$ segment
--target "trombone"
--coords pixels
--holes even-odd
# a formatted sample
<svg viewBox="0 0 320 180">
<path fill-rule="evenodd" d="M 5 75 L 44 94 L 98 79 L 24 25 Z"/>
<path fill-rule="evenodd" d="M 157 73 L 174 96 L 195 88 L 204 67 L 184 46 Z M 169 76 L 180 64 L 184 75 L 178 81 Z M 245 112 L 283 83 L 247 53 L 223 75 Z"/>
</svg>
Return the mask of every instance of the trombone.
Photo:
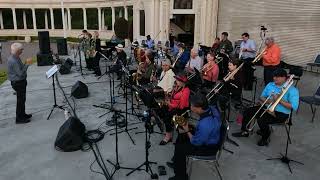
<svg viewBox="0 0 320 180">
<path fill-rule="evenodd" d="M 273 102 L 269 104 L 265 110 L 259 117 L 260 118 L 267 112 L 271 113 L 269 114 L 274 114 L 275 109 L 276 107 L 279 103 L 283 97 L 292 85 L 295 82 L 293 81 L 294 75 L 291 75 L 287 80 L 281 89 L 281 92 L 279 93 L 279 97 Z M 248 131 L 252 131 L 256 124 L 257 124 L 256 117 L 261 109 L 265 106 L 268 101 L 269 100 L 270 100 L 275 93 L 274 94 L 274 90 L 266 99 L 262 104 L 255 114 L 254 115 L 250 120 L 247 125 L 246 128 Z"/>
<path fill-rule="evenodd" d="M 262 56 L 266 50 L 267 47 L 265 47 L 255 58 L 252 62 L 253 64 L 259 61 L 262 57 Z"/>
<path fill-rule="evenodd" d="M 242 67 L 244 63 L 243 63 L 233 71 L 228 73 L 223 79 L 223 80 L 219 82 L 219 83 L 214 86 L 214 87 L 206 96 L 209 102 L 216 94 L 217 94 L 224 85 L 224 83 L 230 80 Z"/>
<path fill-rule="evenodd" d="M 208 72 L 215 66 L 212 66 L 205 71 L 204 71 L 206 67 L 207 69 L 207 64 L 203 66 L 200 70 L 200 72 L 203 72 L 206 76 L 207 72 Z M 188 80 L 192 79 L 193 78 L 197 75 L 197 72 L 196 71 L 194 72 L 188 76 Z M 216 57 L 215 63 L 218 64 L 224 59 L 221 57 Z"/>
</svg>

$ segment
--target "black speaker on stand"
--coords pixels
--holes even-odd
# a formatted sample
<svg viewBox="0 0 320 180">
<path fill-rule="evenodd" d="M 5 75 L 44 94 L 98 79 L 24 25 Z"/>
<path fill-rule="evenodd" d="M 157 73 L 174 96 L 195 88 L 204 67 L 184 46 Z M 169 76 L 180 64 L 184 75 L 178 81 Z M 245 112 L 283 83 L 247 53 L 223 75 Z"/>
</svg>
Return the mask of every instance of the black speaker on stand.
<svg viewBox="0 0 320 180">
<path fill-rule="evenodd" d="M 50 41 L 49 32 L 47 31 L 40 31 L 38 32 L 39 46 L 39 52 L 37 55 L 37 62 L 38 66 L 48 66 L 53 64 L 53 59 L 50 48 Z"/>
<path fill-rule="evenodd" d="M 59 38 L 56 40 L 57 46 L 58 55 L 68 55 L 67 43 L 67 39 L 65 38 Z"/>
</svg>

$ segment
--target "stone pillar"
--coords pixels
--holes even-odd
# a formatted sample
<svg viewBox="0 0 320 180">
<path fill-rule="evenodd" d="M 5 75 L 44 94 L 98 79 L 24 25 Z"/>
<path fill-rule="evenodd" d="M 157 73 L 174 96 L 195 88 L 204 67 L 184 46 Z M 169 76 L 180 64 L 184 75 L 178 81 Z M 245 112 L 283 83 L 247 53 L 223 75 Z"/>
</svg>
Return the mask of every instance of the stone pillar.
<svg viewBox="0 0 320 180">
<path fill-rule="evenodd" d="M 139 3 L 138 5 L 134 4 L 133 7 L 133 25 L 134 23 L 133 30 L 133 38 L 134 40 L 138 40 L 140 36 L 140 12 Z"/>
<path fill-rule="evenodd" d="M 54 30 L 55 29 L 54 24 L 54 17 L 53 10 L 54 9 L 50 8 L 50 12 L 51 24 L 51 29 Z"/>
<path fill-rule="evenodd" d="M 100 7 L 96 8 L 98 9 L 98 30 L 101 31 L 101 25 L 102 27 L 101 18 L 101 8 Z"/>
<path fill-rule="evenodd" d="M 112 8 L 112 31 L 114 31 L 115 15 L 115 8 L 114 7 L 110 7 Z"/>
<path fill-rule="evenodd" d="M 3 21 L 3 17 L 1 9 L 0 11 L 0 29 L 4 29 Z"/>
<path fill-rule="evenodd" d="M 105 30 L 105 11 L 106 10 L 102 9 L 102 30 Z"/>
<path fill-rule="evenodd" d="M 206 16 L 206 12 L 207 0 L 202 0 L 204 1 L 200 4 L 198 5 L 201 6 L 201 18 L 200 18 L 201 20 L 199 26 L 203 28 L 200 28 L 200 33 L 199 31 L 200 36 L 199 41 L 198 43 L 205 44 L 206 39 L 205 35 L 206 19 L 207 19 Z M 196 23 L 195 25 L 197 25 Z"/>
<path fill-rule="evenodd" d="M 23 10 L 23 11 L 23 23 L 24 27 L 23 25 L 24 29 L 27 29 L 26 14 L 25 10 Z"/>
<path fill-rule="evenodd" d="M 212 29 L 212 35 L 211 44 L 214 40 L 214 39 L 218 34 L 217 35 L 218 25 L 218 16 L 219 4 L 219 0 L 213 0 L 212 7 L 212 27 L 211 25 Z"/>
<path fill-rule="evenodd" d="M 13 21 L 14 29 L 15 30 L 17 30 L 17 22 L 15 8 L 12 8 Z"/>
<path fill-rule="evenodd" d="M 87 19 L 86 10 L 87 9 L 83 8 L 83 17 L 84 29 L 87 30 Z"/>
<path fill-rule="evenodd" d="M 33 29 L 36 30 L 37 28 L 36 21 L 36 17 L 35 10 L 36 9 L 32 8 L 32 13 L 33 25 Z"/>
<path fill-rule="evenodd" d="M 67 19 L 68 23 L 68 29 L 71 30 L 72 29 L 72 25 L 71 20 L 72 20 L 71 15 L 70 8 L 67 9 L 67 13 L 68 21 Z"/>
<path fill-rule="evenodd" d="M 45 14 L 45 28 L 46 30 L 49 29 L 48 26 L 48 11 L 46 9 Z"/>
<path fill-rule="evenodd" d="M 159 17 L 160 17 L 159 24 L 159 28 L 161 31 L 159 35 L 159 40 L 163 41 L 163 45 L 168 39 L 169 32 L 169 28 L 170 4 L 169 0 L 160 0 Z"/>
<path fill-rule="evenodd" d="M 128 7 L 126 6 L 124 6 L 124 17 L 127 21 L 128 19 Z"/>
</svg>

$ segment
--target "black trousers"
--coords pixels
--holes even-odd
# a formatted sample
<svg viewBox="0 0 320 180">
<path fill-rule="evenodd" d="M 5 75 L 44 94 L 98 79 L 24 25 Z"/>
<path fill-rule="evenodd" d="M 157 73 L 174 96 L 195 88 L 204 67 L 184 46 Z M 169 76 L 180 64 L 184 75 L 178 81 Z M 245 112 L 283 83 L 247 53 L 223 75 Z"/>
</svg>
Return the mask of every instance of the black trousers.
<svg viewBox="0 0 320 180">
<path fill-rule="evenodd" d="M 96 75 L 101 75 L 100 65 L 99 61 L 100 63 L 100 58 L 101 56 L 98 52 L 95 57 L 93 59 L 93 63 L 92 64 L 94 72 Z"/>
<path fill-rule="evenodd" d="M 174 125 L 172 119 L 174 115 L 180 115 L 186 111 L 188 109 L 174 109 L 170 111 L 169 111 L 167 106 L 163 107 L 161 109 L 157 110 L 157 112 L 159 116 L 163 121 L 165 125 L 166 131 L 167 133 L 168 131 L 168 133 L 173 131 L 174 127 Z"/>
<path fill-rule="evenodd" d="M 259 113 L 257 115 L 258 119 L 257 122 L 260 128 L 263 140 L 264 139 L 268 139 L 270 135 L 270 130 L 269 125 L 272 124 L 282 123 L 286 121 L 289 116 L 290 115 L 279 112 L 275 111 L 275 116 L 272 115 L 267 112 L 261 117 L 260 116 L 264 111 L 264 109 L 261 109 Z M 261 107 L 259 106 L 253 106 L 255 107 L 251 107 L 245 110 L 243 114 L 243 120 L 241 130 L 243 131 L 247 131 L 247 129 L 246 127 L 248 123 L 250 120 L 258 110 Z"/>
<path fill-rule="evenodd" d="M 275 70 L 279 68 L 279 65 L 275 66 L 264 66 L 264 78 L 265 86 L 269 83 L 273 81 L 273 74 Z"/>
<path fill-rule="evenodd" d="M 242 59 L 244 64 L 243 67 L 243 76 L 244 74 L 243 82 L 244 84 L 243 85 L 245 90 L 252 90 L 253 86 L 254 70 L 253 66 L 252 68 L 252 64 L 251 62 L 255 59 L 253 58 L 245 58 L 247 59 Z"/>
<path fill-rule="evenodd" d="M 27 80 L 22 80 L 20 81 L 11 81 L 11 85 L 12 87 L 16 92 L 17 99 L 16 114 L 16 119 L 19 120 L 23 120 L 26 113 L 25 112 L 26 93 Z"/>
<path fill-rule="evenodd" d="M 181 139 L 179 141 L 177 140 L 175 145 L 174 156 L 173 161 L 174 159 L 174 167 L 175 177 L 180 180 L 187 180 L 188 178 L 186 172 L 186 157 L 189 155 L 206 156 L 215 155 L 219 149 L 218 145 L 212 145 L 196 146 L 191 144 L 189 138 L 184 138 L 188 135 L 186 134 L 179 134 L 177 139 Z M 179 136 L 185 136 L 180 138 L 179 137 Z"/>
</svg>

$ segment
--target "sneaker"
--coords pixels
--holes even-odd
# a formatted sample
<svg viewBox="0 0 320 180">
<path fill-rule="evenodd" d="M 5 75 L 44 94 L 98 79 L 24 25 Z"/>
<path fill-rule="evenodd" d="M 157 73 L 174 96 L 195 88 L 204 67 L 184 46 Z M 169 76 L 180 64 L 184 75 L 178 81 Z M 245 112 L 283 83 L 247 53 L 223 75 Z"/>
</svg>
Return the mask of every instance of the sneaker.
<svg viewBox="0 0 320 180">
<path fill-rule="evenodd" d="M 248 137 L 249 135 L 249 133 L 245 131 L 240 131 L 242 132 L 232 133 L 233 138 L 234 137 Z"/>
<path fill-rule="evenodd" d="M 262 139 L 258 141 L 257 145 L 260 146 L 268 146 L 270 139 L 265 140 L 267 139 Z"/>
<path fill-rule="evenodd" d="M 25 113 L 24 118 L 29 119 L 32 117 L 32 114 L 26 114 Z"/>
</svg>

